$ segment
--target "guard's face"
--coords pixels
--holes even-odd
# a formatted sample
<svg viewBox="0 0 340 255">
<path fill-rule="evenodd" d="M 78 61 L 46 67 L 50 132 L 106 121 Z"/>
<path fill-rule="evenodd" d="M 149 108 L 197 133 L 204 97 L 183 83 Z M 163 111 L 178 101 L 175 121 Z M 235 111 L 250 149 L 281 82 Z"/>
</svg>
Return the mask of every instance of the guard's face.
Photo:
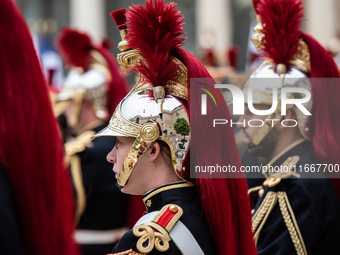
<svg viewBox="0 0 340 255">
<path fill-rule="evenodd" d="M 120 172 L 122 168 L 123 163 L 134 141 L 134 138 L 126 137 L 116 137 L 116 143 L 114 147 L 111 151 L 107 156 L 107 161 L 114 164 L 113 169 L 114 174 L 115 172 L 115 178 L 117 179 Z"/>
<path fill-rule="evenodd" d="M 115 172 L 115 178 L 118 179 L 119 174 L 122 169 L 122 165 L 130 150 L 136 138 L 128 137 L 116 137 L 116 145 L 112 150 L 107 156 L 107 161 L 114 164 L 113 169 L 114 174 Z M 120 190 L 124 193 L 135 195 L 140 195 L 145 193 L 144 186 L 145 181 L 149 178 L 145 178 L 145 171 L 141 171 L 147 167 L 148 167 L 145 162 L 144 154 L 140 159 L 138 163 L 132 172 L 127 184 Z"/>
<path fill-rule="evenodd" d="M 266 125 L 266 123 L 265 119 L 269 116 L 265 115 L 256 115 L 252 113 L 249 109 L 247 105 L 245 105 L 245 112 L 244 114 L 238 121 L 237 127 L 243 130 L 244 138 L 244 142 L 248 144 L 250 143 L 259 130 L 262 123 L 260 120 L 262 120 Z M 255 103 L 254 108 L 258 110 L 266 110 L 270 108 L 270 106 L 262 104 L 256 104 Z"/>
<path fill-rule="evenodd" d="M 69 99 L 71 100 L 67 100 L 68 105 L 64 113 L 65 116 L 69 127 L 72 129 L 72 132 L 77 132 L 77 130 L 79 127 L 80 117 L 80 113 L 82 105 L 83 104 L 76 104 L 73 99 Z"/>
<path fill-rule="evenodd" d="M 65 111 L 64 110 L 64 114 L 68 121 L 70 121 L 72 114 L 72 112 L 74 112 L 75 105 L 72 99 L 66 101 L 67 103 L 67 107 Z"/>
</svg>

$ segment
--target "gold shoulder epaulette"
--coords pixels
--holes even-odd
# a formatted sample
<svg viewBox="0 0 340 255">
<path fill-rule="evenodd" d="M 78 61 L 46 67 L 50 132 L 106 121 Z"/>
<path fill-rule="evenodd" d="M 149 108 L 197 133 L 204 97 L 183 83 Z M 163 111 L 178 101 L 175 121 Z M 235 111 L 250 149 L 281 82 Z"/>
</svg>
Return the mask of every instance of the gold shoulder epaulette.
<svg viewBox="0 0 340 255">
<path fill-rule="evenodd" d="M 293 167 L 299 162 L 300 158 L 300 157 L 296 155 L 297 156 L 291 156 L 286 159 L 283 163 L 282 166 L 285 167 L 289 168 L 289 171 L 292 170 Z"/>
<path fill-rule="evenodd" d="M 282 179 L 287 179 L 291 177 L 291 176 L 295 176 L 296 178 L 300 178 L 300 174 L 297 173 L 293 171 L 293 169 L 296 165 L 299 162 L 300 158 L 299 156 L 291 156 L 286 159 L 278 169 L 278 171 L 273 172 L 275 173 L 270 174 L 268 178 L 264 181 L 263 186 L 273 187 L 277 185 L 281 182 Z M 269 167 L 271 166 L 266 166 Z"/>
<path fill-rule="evenodd" d="M 182 216 L 183 212 L 182 208 L 180 206 L 173 204 L 169 204 L 164 206 L 158 214 L 154 217 L 152 221 L 135 227 L 133 230 L 133 234 L 137 237 L 139 237 L 139 239 L 136 246 L 139 252 L 144 253 L 149 253 L 155 248 L 161 252 L 166 252 L 169 248 L 169 242 L 171 239 L 169 233 L 181 216 Z"/>
<path fill-rule="evenodd" d="M 65 143 L 64 148 L 65 146 L 65 155 L 69 157 L 73 155 L 81 152 L 85 150 L 86 147 L 90 147 L 92 142 L 92 138 L 95 134 L 95 132 L 91 130 L 90 131 L 86 131 L 77 136 L 74 140 L 70 141 Z"/>
</svg>

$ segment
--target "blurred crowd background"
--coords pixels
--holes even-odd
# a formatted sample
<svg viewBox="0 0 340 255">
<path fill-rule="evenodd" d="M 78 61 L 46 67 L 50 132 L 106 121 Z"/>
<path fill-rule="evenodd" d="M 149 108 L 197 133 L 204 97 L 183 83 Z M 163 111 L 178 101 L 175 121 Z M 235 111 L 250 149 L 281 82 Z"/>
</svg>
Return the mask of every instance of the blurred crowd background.
<svg viewBox="0 0 340 255">
<path fill-rule="evenodd" d="M 234 73 L 241 74 L 247 74 L 257 66 L 258 54 L 250 41 L 253 26 L 257 23 L 252 4 L 252 0 L 181 0 L 175 1 L 185 18 L 185 28 L 187 39 L 184 48 L 192 53 L 203 62 L 214 77 L 227 77 Z M 55 43 L 55 39 L 62 27 L 69 26 L 80 30 L 89 33 L 96 42 L 100 43 L 104 40 L 112 45 L 111 51 L 116 55 L 119 51 L 116 47 L 120 40 L 119 32 L 109 14 L 111 11 L 145 2 L 141 0 L 16 0 L 29 25 L 40 53 L 43 64 L 46 70 L 53 68 L 56 71 L 52 81 L 53 86 L 60 87 L 62 83 L 63 75 L 61 60 L 58 59 L 58 54 Z M 327 49 L 331 52 L 338 64 L 340 63 L 340 14 L 340 0 L 305 0 L 305 21 L 302 28 L 312 35 Z"/>
</svg>

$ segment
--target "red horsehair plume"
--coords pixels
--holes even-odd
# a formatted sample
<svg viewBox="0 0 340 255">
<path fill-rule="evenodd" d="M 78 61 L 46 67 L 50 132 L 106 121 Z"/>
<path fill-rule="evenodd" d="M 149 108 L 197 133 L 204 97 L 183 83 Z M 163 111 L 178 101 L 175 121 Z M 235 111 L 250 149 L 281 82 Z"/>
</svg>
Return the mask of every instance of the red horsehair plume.
<svg viewBox="0 0 340 255">
<path fill-rule="evenodd" d="M 286 65 L 287 69 L 289 68 L 289 62 L 298 51 L 298 42 L 300 38 L 300 34 L 299 30 L 304 16 L 303 11 L 302 0 L 260 0 L 256 8 L 257 13 L 260 17 L 263 24 L 264 43 L 263 44 L 265 57 L 271 58 L 275 65 L 280 64 L 280 63 Z"/>
<path fill-rule="evenodd" d="M 260 1 L 261 0 L 252 0 L 252 1 L 254 8 L 254 9 L 257 14 L 257 6 Z"/>
<path fill-rule="evenodd" d="M 175 3 L 168 3 L 162 0 L 145 0 L 145 7 L 141 5 L 135 5 L 128 10 L 127 17 L 128 34 L 126 38 L 130 47 L 138 50 L 141 56 L 145 59 L 145 63 L 136 66 L 136 70 L 141 73 L 144 78 L 154 86 L 165 86 L 169 80 L 175 80 L 177 76 L 176 71 L 176 64 L 171 61 L 170 53 L 179 47 L 185 39 L 179 37 L 185 33 L 182 28 L 184 24 L 183 17 L 177 9 Z"/>
<path fill-rule="evenodd" d="M 126 18 L 125 13 L 126 15 L 126 9 L 124 8 L 122 9 L 121 9 L 111 12 L 110 15 L 114 20 L 117 25 L 118 29 L 121 30 L 125 30 L 127 29 L 126 22 Z"/>
</svg>

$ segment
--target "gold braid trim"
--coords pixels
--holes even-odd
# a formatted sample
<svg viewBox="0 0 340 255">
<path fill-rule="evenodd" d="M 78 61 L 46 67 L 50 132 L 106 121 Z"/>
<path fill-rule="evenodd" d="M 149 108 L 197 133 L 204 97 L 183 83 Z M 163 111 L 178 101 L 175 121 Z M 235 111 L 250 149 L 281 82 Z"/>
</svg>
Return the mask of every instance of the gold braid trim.
<svg viewBox="0 0 340 255">
<path fill-rule="evenodd" d="M 276 192 L 268 192 L 266 196 L 258 209 L 252 218 L 252 231 L 254 234 L 254 238 L 256 246 L 257 245 L 258 239 L 262 229 L 266 221 L 274 207 L 277 201 L 277 196 Z"/>
<path fill-rule="evenodd" d="M 74 186 L 76 193 L 76 206 L 75 213 L 74 226 L 77 226 L 79 222 L 81 216 L 84 212 L 86 207 L 86 194 L 82 179 L 82 175 L 80 157 L 77 155 L 73 155 L 70 159 L 70 165 L 71 175 L 73 180 Z"/>
<path fill-rule="evenodd" d="M 258 186 L 248 189 L 248 195 L 249 195 L 254 192 L 258 191 L 263 187 L 261 186 Z"/>
<path fill-rule="evenodd" d="M 290 235 L 296 251 L 298 255 L 306 255 L 307 253 L 305 245 L 300 231 L 293 211 L 289 202 L 289 200 L 286 193 L 284 192 L 278 192 L 278 201 L 283 218 Z"/>
<path fill-rule="evenodd" d="M 106 254 L 109 255 L 144 255 L 145 253 L 144 254 L 140 253 L 138 253 L 134 251 L 131 249 L 128 250 L 123 252 L 122 252 L 111 254 Z"/>
<path fill-rule="evenodd" d="M 288 197 L 286 193 L 282 191 L 276 192 L 270 191 L 263 200 L 260 206 L 253 216 L 252 219 L 252 231 L 254 235 L 255 244 L 257 245 L 258 239 L 262 229 L 270 214 L 278 200 L 279 207 L 284 221 L 290 236 L 295 248 L 297 255 L 307 255 L 307 251 L 298 225 L 292 208 L 289 202 Z M 298 178 L 301 176 L 291 171 L 292 167 L 296 165 L 300 158 L 297 156 L 293 156 L 288 158 L 282 165 L 290 168 L 288 172 L 281 172 L 269 175 L 272 177 L 267 178 L 263 184 L 264 186 L 273 187 L 279 184 L 282 179 L 286 179 L 292 176 Z M 257 189 L 258 187 L 248 190 L 251 192 Z"/>
<path fill-rule="evenodd" d="M 84 151 L 88 147 L 92 146 L 92 136 L 96 133 L 92 131 L 86 131 L 77 136 L 73 141 L 68 142 L 64 144 L 65 150 L 65 155 L 64 162 L 66 166 L 70 165 L 71 176 L 73 181 L 76 194 L 76 204 L 75 215 L 74 226 L 77 226 L 79 222 L 81 216 L 84 212 L 86 207 L 86 194 L 85 189 L 83 183 L 81 165 L 81 160 L 77 153 Z"/>
<path fill-rule="evenodd" d="M 91 147 L 92 145 L 92 138 L 95 134 L 95 132 L 91 130 L 89 130 L 84 132 L 77 136 L 74 140 L 67 142 L 64 144 L 65 154 L 64 162 L 66 167 L 70 164 L 70 158 L 74 155 L 83 151 L 87 148 L 85 147 Z"/>
</svg>

